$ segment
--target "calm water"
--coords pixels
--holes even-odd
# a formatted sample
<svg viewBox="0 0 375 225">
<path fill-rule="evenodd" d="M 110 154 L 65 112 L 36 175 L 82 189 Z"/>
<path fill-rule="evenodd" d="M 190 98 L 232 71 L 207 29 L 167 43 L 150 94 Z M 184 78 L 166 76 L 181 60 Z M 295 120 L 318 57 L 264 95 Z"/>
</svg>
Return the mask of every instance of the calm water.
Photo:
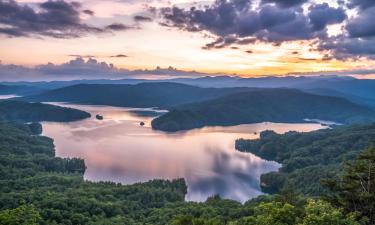
<svg viewBox="0 0 375 225">
<path fill-rule="evenodd" d="M 286 124 L 264 123 L 226 127 L 213 127 L 172 134 L 155 131 L 150 128 L 150 123 L 153 115 L 148 112 L 139 114 L 131 111 L 139 109 L 120 108 L 104 106 L 91 106 L 67 105 L 74 108 L 78 108 L 90 112 L 93 116 L 92 118 L 76 122 L 66 123 L 55 123 L 47 122 L 43 123 L 43 134 L 53 138 L 55 142 L 57 155 L 63 157 L 79 157 L 85 159 L 87 170 L 85 174 L 85 179 L 93 181 L 109 181 L 120 182 L 124 184 L 146 181 L 157 178 L 169 179 L 182 177 L 186 179 L 188 186 L 187 200 L 198 201 L 203 201 L 208 197 L 218 193 L 223 197 L 243 201 L 261 194 L 259 183 L 259 178 L 262 173 L 276 170 L 281 166 L 274 162 L 266 161 L 249 153 L 242 153 L 234 150 L 235 140 L 239 138 L 247 138 L 252 139 L 257 138 L 261 131 L 271 129 L 279 133 L 283 133 L 291 130 L 302 131 L 310 131 L 322 128 L 320 124 Z M 104 115 L 104 120 L 100 121 L 95 119 L 96 114 Z M 145 126 L 140 126 L 141 121 L 145 122 Z"/>
</svg>

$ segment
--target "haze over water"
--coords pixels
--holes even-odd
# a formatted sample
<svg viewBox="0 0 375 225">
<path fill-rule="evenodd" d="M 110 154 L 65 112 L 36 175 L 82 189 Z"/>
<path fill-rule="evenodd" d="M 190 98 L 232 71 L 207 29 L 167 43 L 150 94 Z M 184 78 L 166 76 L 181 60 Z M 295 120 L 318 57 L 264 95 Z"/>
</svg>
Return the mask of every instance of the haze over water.
<svg viewBox="0 0 375 225">
<path fill-rule="evenodd" d="M 56 146 L 56 155 L 62 157 L 78 157 L 84 159 L 87 167 L 85 179 L 93 181 L 110 181 L 130 184 L 160 178 L 164 179 L 185 178 L 188 185 L 188 193 L 186 199 L 193 201 L 204 201 L 210 196 L 218 194 L 222 197 L 241 201 L 245 201 L 262 193 L 259 186 L 259 179 L 261 174 L 276 170 L 281 166 L 275 162 L 266 161 L 250 153 L 242 153 L 235 150 L 235 140 L 239 138 L 254 139 L 259 137 L 259 133 L 264 130 L 273 130 L 279 133 L 283 133 L 292 130 L 305 132 L 325 128 L 318 124 L 286 124 L 264 123 L 226 127 L 213 127 L 198 129 L 186 132 L 168 133 L 152 130 L 150 124 L 153 117 L 151 115 L 143 116 L 131 111 L 136 109 L 103 106 L 69 105 L 67 106 L 87 111 L 92 114 L 92 118 L 70 123 L 63 123 L 43 122 L 43 135 L 53 138 Z M 95 119 L 96 114 L 104 115 L 104 120 Z M 140 126 L 141 121 L 145 122 L 145 126 Z"/>
</svg>

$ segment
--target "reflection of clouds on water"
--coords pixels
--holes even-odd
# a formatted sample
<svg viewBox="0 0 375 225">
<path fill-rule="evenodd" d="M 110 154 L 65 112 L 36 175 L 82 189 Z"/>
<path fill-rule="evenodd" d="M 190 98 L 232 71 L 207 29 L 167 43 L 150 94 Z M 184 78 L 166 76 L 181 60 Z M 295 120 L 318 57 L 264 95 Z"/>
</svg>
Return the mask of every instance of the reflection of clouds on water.
<svg viewBox="0 0 375 225">
<path fill-rule="evenodd" d="M 202 201 L 213 195 L 218 194 L 223 197 L 243 201 L 260 194 L 259 178 L 262 173 L 277 170 L 280 166 L 276 163 L 266 161 L 249 153 L 242 153 L 235 150 L 235 140 L 239 138 L 257 138 L 261 130 L 269 129 L 282 133 L 290 130 L 307 131 L 322 128 L 317 124 L 282 124 L 266 123 L 252 124 L 228 127 L 209 127 L 182 132 L 172 133 L 166 133 L 154 130 L 149 127 L 152 117 L 142 117 L 133 113 L 128 112 L 136 109 L 96 106 L 86 106 L 72 105 L 76 108 L 88 111 L 93 115 L 99 114 L 104 116 L 104 120 L 98 120 L 94 117 L 79 121 L 67 123 L 61 123 L 43 122 L 43 134 L 52 137 L 55 141 L 57 155 L 63 157 L 79 157 L 85 159 L 87 169 L 84 178 L 93 181 L 111 181 L 126 184 L 148 181 L 154 179 L 163 179 L 186 178 L 188 185 L 187 200 Z M 140 126 L 140 121 L 146 122 L 146 126 Z"/>
<path fill-rule="evenodd" d="M 259 184 L 259 178 L 261 174 L 270 171 L 276 171 L 280 166 L 276 163 L 267 162 L 251 154 L 245 154 L 237 152 L 234 154 L 230 154 L 222 150 L 216 149 L 207 149 L 206 152 L 210 154 L 212 158 L 211 170 L 211 174 L 187 174 L 186 176 L 188 184 L 188 191 L 187 200 L 198 201 L 202 201 L 206 200 L 208 196 L 212 196 L 217 194 L 224 198 L 237 200 L 243 202 L 262 193 Z"/>
</svg>

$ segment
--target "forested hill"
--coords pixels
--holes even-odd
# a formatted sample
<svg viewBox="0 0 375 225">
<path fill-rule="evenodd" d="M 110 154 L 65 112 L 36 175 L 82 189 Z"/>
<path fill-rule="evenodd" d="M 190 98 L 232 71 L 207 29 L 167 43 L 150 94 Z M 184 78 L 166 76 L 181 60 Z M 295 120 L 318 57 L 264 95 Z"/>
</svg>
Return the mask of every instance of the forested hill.
<svg viewBox="0 0 375 225">
<path fill-rule="evenodd" d="M 57 224 L 65 225 L 82 224 L 117 224 L 140 225 L 146 223 L 137 223 L 141 220 L 144 221 L 144 217 L 153 209 L 161 208 L 168 203 L 183 202 L 186 191 L 186 186 L 184 180 L 166 181 L 156 180 L 145 183 L 126 186 L 107 182 L 98 183 L 84 182 L 83 175 L 86 168 L 83 159 L 64 159 L 55 157 L 55 152 L 52 139 L 40 136 L 33 136 L 28 126 L 5 123 L 0 123 L 0 224 L 48 225 Z M 10 211 L 7 209 L 15 209 Z"/>
<path fill-rule="evenodd" d="M 34 135 L 28 126 L 0 123 L 0 224 L 9 225 L 21 224 L 26 225 L 123 225 L 248 225 L 268 225 L 272 224 L 293 225 L 316 225 L 320 224 L 355 225 L 374 225 L 375 217 L 372 212 L 375 208 L 375 193 L 364 193 L 359 181 L 366 180 L 369 171 L 366 166 L 375 164 L 375 149 L 370 149 L 362 153 L 354 166 L 345 170 L 348 175 L 337 181 L 330 181 L 343 189 L 335 192 L 336 196 L 344 196 L 337 200 L 332 199 L 330 203 L 319 198 L 309 199 L 291 192 L 280 195 L 261 196 L 243 204 L 230 200 L 224 200 L 215 196 L 202 203 L 187 202 L 183 201 L 187 190 L 185 182 L 181 179 L 170 181 L 157 180 L 139 184 L 129 185 L 123 185 L 107 182 L 96 183 L 84 181 L 83 174 L 86 168 L 82 159 L 62 159 L 54 156 L 53 142 L 50 138 Z M 358 149 L 366 144 L 361 144 L 361 136 L 356 136 L 341 147 L 351 149 L 351 143 Z M 367 127 L 363 127 L 357 134 L 366 134 Z M 351 196 L 345 196 L 349 187 L 352 192 Z M 371 168 L 371 175 L 375 175 L 375 169 Z M 360 205 L 352 205 L 353 199 Z M 308 180 L 310 174 L 305 174 Z M 370 185 L 375 185 L 372 179 Z M 358 176 L 351 176 L 353 172 Z"/>
<path fill-rule="evenodd" d="M 249 90 L 249 88 L 226 88 L 222 89 L 218 88 L 203 88 L 182 84 L 163 82 L 159 83 L 144 83 L 133 85 L 128 85 L 124 84 L 120 85 L 110 84 L 82 84 L 71 86 L 49 91 L 38 95 L 24 97 L 23 99 L 33 101 L 44 102 L 48 101 L 53 102 L 66 102 L 86 104 L 103 105 L 130 107 L 154 107 L 167 108 L 176 105 L 211 99 L 233 93 L 240 92 L 244 90 Z"/>
<path fill-rule="evenodd" d="M 80 110 L 52 105 L 39 103 L 31 103 L 22 101 L 8 100 L 0 100 L 0 121 L 32 122 L 48 121 L 63 122 L 68 122 L 88 118 L 92 115 L 88 113 Z"/>
<path fill-rule="evenodd" d="M 202 126 L 231 125 L 235 125 L 249 123 L 266 122 L 304 122 L 304 119 L 317 119 L 337 122 L 342 123 L 350 123 L 375 121 L 375 111 L 364 106 L 358 105 L 342 98 L 310 94 L 292 89 L 258 89 L 250 91 L 238 93 L 211 100 L 178 106 L 169 112 L 152 121 L 152 128 L 165 131 L 176 131 L 204 127 Z"/>
<path fill-rule="evenodd" d="M 321 185 L 320 181 L 324 178 L 331 178 L 337 176 L 340 172 L 341 165 L 344 161 L 354 159 L 360 151 L 375 145 L 375 123 L 368 125 L 339 126 L 334 129 L 328 129 L 305 133 L 291 132 L 283 134 L 277 134 L 272 131 L 265 131 L 260 134 L 260 139 L 256 140 L 245 140 L 241 139 L 236 141 L 236 149 L 243 152 L 251 152 L 265 159 L 276 161 L 283 165 L 279 172 L 272 172 L 268 174 L 262 175 L 261 179 L 263 190 L 271 193 L 286 188 L 295 192 L 310 195 L 320 195 L 325 191 Z"/>
</svg>

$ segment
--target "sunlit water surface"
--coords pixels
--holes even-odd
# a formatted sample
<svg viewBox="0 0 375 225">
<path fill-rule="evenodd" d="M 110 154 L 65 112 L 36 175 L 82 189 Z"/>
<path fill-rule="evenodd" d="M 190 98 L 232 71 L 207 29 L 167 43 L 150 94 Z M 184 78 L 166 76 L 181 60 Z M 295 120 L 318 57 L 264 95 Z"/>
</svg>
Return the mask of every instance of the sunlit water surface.
<svg viewBox="0 0 375 225">
<path fill-rule="evenodd" d="M 225 127 L 211 127 L 173 134 L 152 130 L 150 124 L 153 117 L 147 113 L 142 116 L 131 111 L 136 109 L 103 106 L 65 105 L 87 111 L 92 114 L 92 118 L 87 119 L 76 122 L 64 123 L 43 122 L 43 135 L 53 138 L 56 146 L 56 155 L 62 157 L 79 157 L 84 159 L 87 166 L 85 179 L 93 181 L 107 181 L 120 182 L 124 184 L 130 184 L 160 178 L 164 179 L 185 178 L 188 185 L 188 192 L 186 199 L 190 201 L 204 201 L 207 197 L 217 194 L 224 198 L 228 198 L 244 202 L 250 198 L 262 194 L 259 185 L 259 179 L 261 174 L 276 170 L 281 166 L 277 163 L 264 160 L 250 153 L 242 153 L 235 150 L 235 140 L 239 138 L 253 139 L 258 138 L 260 132 L 269 129 L 281 133 L 293 130 L 305 132 L 323 128 L 320 124 L 286 124 L 264 123 Z M 104 119 L 100 120 L 95 119 L 96 114 L 103 115 Z M 146 126 L 140 126 L 140 122 L 144 122 Z"/>
<path fill-rule="evenodd" d="M 17 97 L 21 97 L 17 95 L 0 95 L 0 100 L 8 99 Z"/>
</svg>

